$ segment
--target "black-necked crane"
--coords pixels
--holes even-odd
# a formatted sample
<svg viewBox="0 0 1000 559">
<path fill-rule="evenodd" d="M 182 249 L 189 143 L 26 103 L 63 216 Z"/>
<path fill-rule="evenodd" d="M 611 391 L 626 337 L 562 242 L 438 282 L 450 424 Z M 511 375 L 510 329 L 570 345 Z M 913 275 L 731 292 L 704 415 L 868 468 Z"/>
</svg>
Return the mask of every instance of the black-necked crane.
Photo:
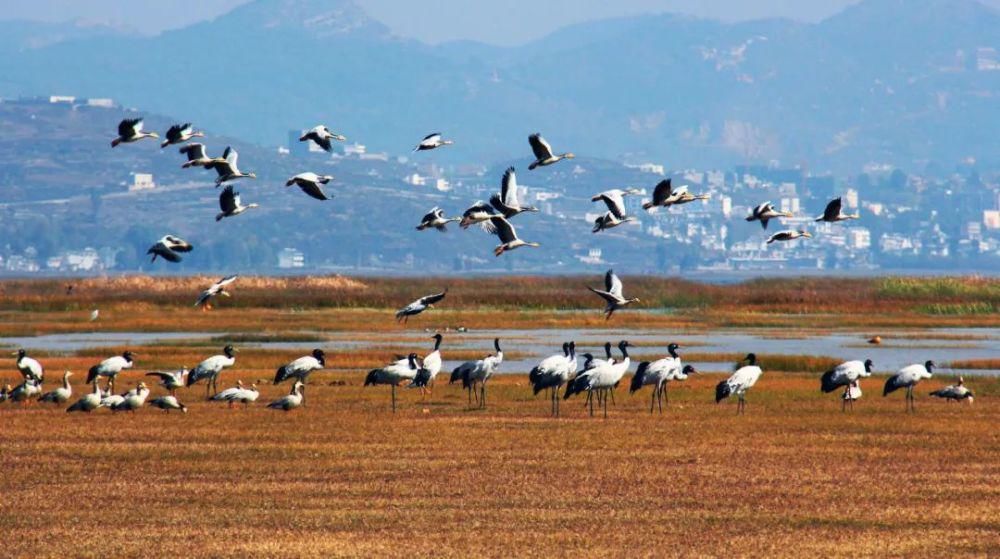
<svg viewBox="0 0 1000 559">
<path fill-rule="evenodd" d="M 228 185 L 220 192 L 219 203 L 221 212 L 216 215 L 216 221 L 220 221 L 227 217 L 233 217 L 241 214 L 250 209 L 259 208 L 258 204 L 254 203 L 243 205 L 241 199 L 240 193 L 235 191 L 233 185 Z"/>
<path fill-rule="evenodd" d="M 810 232 L 800 229 L 798 230 L 785 230 L 777 232 L 771 235 L 767 241 L 767 244 L 771 244 L 775 242 L 783 242 L 790 241 L 802 238 L 811 238 L 812 236 Z"/>
<path fill-rule="evenodd" d="M 495 354 L 491 354 L 481 359 L 463 363 L 452 371 L 450 383 L 454 383 L 461 380 L 463 388 L 467 390 L 469 399 L 469 406 L 472 407 L 472 400 L 474 395 L 480 409 L 486 409 L 487 382 L 498 370 L 504 359 L 504 354 L 501 348 L 499 338 L 494 338 Z M 475 392 L 478 384 L 479 392 Z"/>
<path fill-rule="evenodd" d="M 171 395 L 175 395 L 177 389 L 182 388 L 186 385 L 186 379 L 189 373 L 188 369 L 184 368 L 177 371 L 169 371 L 163 372 L 159 371 L 149 372 L 144 376 L 156 376 L 159 380 L 158 384 L 167 389 Z"/>
<path fill-rule="evenodd" d="M 283 397 L 269 403 L 266 408 L 272 409 L 281 410 L 286 412 L 299 407 L 303 404 L 303 390 L 304 384 L 297 380 L 293 385 L 290 393 Z"/>
<path fill-rule="evenodd" d="M 207 154 L 205 145 L 201 143 L 190 143 L 179 148 L 179 152 L 187 157 L 187 161 L 182 164 L 182 168 L 187 168 L 199 166 L 204 167 L 210 163 L 224 161 L 221 159 L 210 158 Z"/>
<path fill-rule="evenodd" d="M 419 367 L 417 360 L 417 354 L 412 352 L 404 359 L 398 360 L 390 364 L 383 367 L 371 370 L 366 377 L 364 386 L 381 385 L 389 384 L 391 387 L 392 412 L 396 413 L 396 389 L 399 384 L 405 381 L 411 381 L 416 377 Z"/>
<path fill-rule="evenodd" d="M 906 388 L 905 398 L 907 411 L 915 411 L 913 390 L 915 386 L 922 380 L 931 378 L 935 365 L 933 361 L 929 360 L 922 364 L 912 364 L 902 368 L 894 375 L 888 378 L 884 386 L 883 397 L 901 388 Z"/>
<path fill-rule="evenodd" d="M 525 241 L 519 238 L 513 225 L 505 218 L 499 215 L 491 218 L 490 222 L 496 235 L 501 243 L 494 248 L 494 255 L 498 257 L 505 252 L 522 247 L 540 247 L 540 243 Z"/>
<path fill-rule="evenodd" d="M 433 228 L 441 232 L 447 232 L 446 225 L 451 222 L 459 222 L 462 218 L 449 218 L 445 217 L 444 212 L 440 207 L 433 207 L 428 213 L 424 215 L 416 229 L 420 231 L 431 228 Z"/>
<path fill-rule="evenodd" d="M 555 354 L 544 359 L 529 372 L 529 379 L 535 395 L 544 390 L 550 390 L 550 398 L 551 416 L 559 417 L 559 389 L 572 379 L 576 372 L 577 364 L 574 341 L 562 344 L 562 354 Z"/>
<path fill-rule="evenodd" d="M 189 387 L 203 379 L 206 379 L 206 398 L 209 398 L 209 390 L 214 394 L 218 392 L 217 385 L 217 381 L 219 376 L 224 369 L 231 367 L 235 364 L 235 355 L 238 351 L 231 345 L 226 345 L 223 349 L 223 353 L 218 355 L 212 356 L 204 360 L 190 371 L 185 384 Z"/>
<path fill-rule="evenodd" d="M 177 410 L 187 414 L 188 408 L 173 395 L 167 395 L 165 396 L 161 396 L 154 399 L 149 402 L 150 406 L 160 409 L 167 413 L 173 410 Z"/>
<path fill-rule="evenodd" d="M 72 387 L 68 378 L 74 374 L 70 371 L 65 371 L 63 377 L 61 386 L 51 391 L 41 395 L 38 401 L 43 402 L 61 404 L 67 402 L 72 395 Z"/>
<path fill-rule="evenodd" d="M 99 407 L 103 395 L 96 379 L 93 382 L 93 387 L 92 391 L 82 397 L 69 407 L 67 408 L 66 412 L 91 412 Z"/>
<path fill-rule="evenodd" d="M 17 357 L 15 364 L 25 381 L 29 379 L 37 381 L 40 385 L 44 380 L 44 369 L 40 362 L 33 358 L 28 356 L 26 350 L 22 348 L 13 354 Z"/>
<path fill-rule="evenodd" d="M 184 143 L 196 137 L 204 137 L 204 133 L 200 131 L 195 131 L 191 122 L 182 124 L 174 124 L 166 132 L 164 141 L 161 144 L 161 148 L 165 148 L 170 145 Z"/>
<path fill-rule="evenodd" d="M 127 118 L 119 122 L 118 129 L 118 137 L 112 140 L 111 147 L 113 148 L 123 143 L 132 143 L 147 138 L 159 138 L 158 134 L 154 132 L 143 132 L 143 118 Z"/>
<path fill-rule="evenodd" d="M 860 214 L 845 214 L 842 210 L 842 198 L 839 197 L 830 201 L 825 208 L 823 215 L 816 218 L 815 221 L 820 222 L 830 222 L 830 223 L 856 219 L 860 219 Z"/>
<path fill-rule="evenodd" d="M 308 380 L 308 376 L 313 372 L 324 368 L 326 364 L 325 353 L 322 349 L 317 348 L 309 355 L 298 358 L 278 368 L 275 375 L 273 382 L 276 385 L 290 378 L 294 378 L 302 382 L 303 386 L 302 392 L 304 405 L 304 386 Z"/>
<path fill-rule="evenodd" d="M 792 217 L 792 213 L 779 211 L 775 209 L 772 203 L 769 201 L 754 207 L 750 215 L 745 218 L 746 222 L 760 221 L 763 229 L 767 229 L 770 220 L 785 217 Z"/>
<path fill-rule="evenodd" d="M 216 188 L 224 183 L 243 178 L 257 179 L 255 172 L 243 172 L 239 170 L 238 165 L 239 154 L 235 149 L 230 146 L 225 149 L 222 159 L 213 159 L 203 165 L 207 169 L 214 169 L 218 175 L 215 182 Z"/>
<path fill-rule="evenodd" d="M 483 230 L 491 234 L 495 233 L 494 227 L 491 221 L 492 218 L 499 215 L 491 205 L 481 201 L 476 202 L 465 211 L 460 221 L 460 227 L 466 229 L 475 224 L 479 224 Z"/>
<path fill-rule="evenodd" d="M 641 302 L 638 297 L 625 298 L 623 294 L 623 285 L 619 277 L 610 268 L 605 275 L 605 290 L 601 290 L 588 286 L 588 289 L 598 295 L 605 300 L 606 304 L 605 308 L 606 320 L 609 320 L 613 313 L 617 310 L 622 309 L 631 304 Z"/>
<path fill-rule="evenodd" d="M 845 411 L 849 402 L 853 410 L 853 398 L 846 398 L 847 394 L 855 383 L 861 378 L 871 377 L 873 367 L 873 360 L 867 359 L 863 362 L 859 360 L 849 361 L 840 364 L 823 374 L 821 378 L 821 390 L 825 393 L 829 393 L 834 391 L 841 387 L 844 387 L 844 395 L 842 405 L 842 411 Z"/>
<path fill-rule="evenodd" d="M 192 251 L 194 246 L 178 236 L 172 235 L 165 235 L 147 250 L 147 254 L 152 254 L 151 262 L 155 262 L 158 256 L 169 262 L 177 263 L 183 260 L 179 253 L 184 253 Z"/>
<path fill-rule="evenodd" d="M 109 381 L 109 387 L 113 392 L 116 376 L 123 370 L 133 368 L 135 354 L 131 350 L 126 350 L 119 356 L 110 357 L 91 367 L 88 372 L 87 383 L 95 382 L 98 377 L 108 377 Z"/>
<path fill-rule="evenodd" d="M 505 172 L 502 179 L 500 192 L 491 196 L 490 201 L 491 205 L 501 214 L 508 219 L 525 212 L 538 212 L 539 210 L 532 206 L 521 204 L 518 198 L 518 187 L 516 179 L 516 175 L 514 167 L 509 167 Z"/>
<path fill-rule="evenodd" d="M 441 370 L 443 364 L 440 349 L 443 340 L 443 336 L 438 332 L 431 338 L 435 340 L 433 350 L 422 359 L 422 364 L 413 380 L 408 386 L 411 388 L 419 388 L 423 396 L 432 390 L 434 380 Z"/>
<path fill-rule="evenodd" d="M 331 132 L 327 126 L 323 125 L 317 125 L 299 137 L 300 142 L 312 141 L 326 152 L 332 152 L 332 141 L 334 140 L 342 142 L 346 140 L 345 136 L 341 134 Z"/>
<path fill-rule="evenodd" d="M 238 279 L 238 275 L 231 275 L 218 280 L 202 292 L 199 296 L 194 305 L 196 307 L 201 307 L 203 311 L 211 310 L 211 300 L 218 296 L 230 297 L 230 292 L 225 288 Z"/>
<path fill-rule="evenodd" d="M 938 390 L 931 392 L 929 396 L 945 399 L 949 401 L 957 401 L 967 400 L 970 405 L 974 402 L 974 397 L 973 392 L 964 385 L 964 379 L 959 375 L 957 384 L 947 386 Z"/>
<path fill-rule="evenodd" d="M 23 382 L 9 391 L 7 396 L 11 401 L 26 404 L 33 400 L 41 394 L 42 390 L 41 383 L 33 379 L 25 379 Z"/>
<path fill-rule="evenodd" d="M 330 200 L 334 197 L 328 195 L 323 191 L 322 186 L 328 184 L 333 178 L 333 176 L 327 175 L 321 175 L 311 172 L 306 172 L 295 175 L 286 181 L 286 188 L 296 184 L 304 193 L 313 198 L 322 201 Z"/>
<path fill-rule="evenodd" d="M 413 150 L 413 152 L 431 150 L 448 145 L 453 145 L 453 140 L 442 139 L 442 134 L 438 132 L 430 133 L 422 139 Z"/>
<path fill-rule="evenodd" d="M 529 166 L 529 170 L 533 170 L 538 167 L 551 165 L 565 159 L 572 159 L 576 156 L 571 152 L 555 155 L 550 144 L 538 133 L 534 133 L 529 136 L 528 140 L 534 155 L 535 159 Z"/>
<path fill-rule="evenodd" d="M 659 406 L 659 412 L 662 413 L 663 401 L 666 400 L 669 406 L 668 383 L 672 380 L 686 380 L 689 374 L 698 372 L 690 365 L 684 365 L 677 351 L 680 345 L 672 343 L 667 346 L 669 356 L 652 362 L 641 362 L 631 380 L 630 393 L 634 393 L 644 386 L 650 385 L 654 387 L 651 399 L 650 413 L 653 413 L 654 405 Z"/>
<path fill-rule="evenodd" d="M 406 323 L 409 317 L 417 315 L 430 308 L 434 308 L 434 305 L 444 299 L 449 289 L 445 287 L 445 290 L 439 293 L 424 296 L 414 301 L 397 311 L 395 315 L 396 321 Z"/>
<path fill-rule="evenodd" d="M 715 400 L 717 404 L 734 393 L 738 398 L 737 414 L 741 414 L 745 412 L 745 395 L 748 390 L 755 385 L 762 373 L 762 369 L 758 364 L 756 355 L 750 352 L 744 359 L 747 365 L 740 367 L 727 379 L 719 383 L 716 387 L 716 393 Z"/>
<path fill-rule="evenodd" d="M 628 340 L 623 340 L 617 345 L 623 356 L 622 361 L 606 360 L 595 360 L 591 354 L 585 354 L 587 361 L 584 371 L 580 373 L 568 384 L 563 398 L 567 399 L 573 395 L 581 392 L 596 393 L 598 404 L 603 406 L 604 417 L 607 418 L 607 404 L 609 394 L 625 375 L 630 364 L 627 348 L 633 346 Z M 590 405 L 590 413 L 593 417 L 593 398 L 588 398 Z"/>
</svg>

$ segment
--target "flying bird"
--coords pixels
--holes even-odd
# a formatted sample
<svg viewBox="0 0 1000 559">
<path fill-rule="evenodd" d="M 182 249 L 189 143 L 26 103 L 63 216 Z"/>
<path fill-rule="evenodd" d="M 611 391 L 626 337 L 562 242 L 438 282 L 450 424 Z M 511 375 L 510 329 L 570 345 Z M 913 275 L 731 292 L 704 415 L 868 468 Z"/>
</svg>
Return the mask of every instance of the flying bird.
<svg viewBox="0 0 1000 559">
<path fill-rule="evenodd" d="M 186 142 L 195 137 L 204 137 L 204 133 L 200 131 L 195 131 L 191 123 L 175 124 L 168 129 L 165 135 L 165 139 L 161 144 L 161 148 L 165 148 L 170 145 Z"/>
<path fill-rule="evenodd" d="M 591 233 L 595 233 L 616 227 L 630 221 L 635 220 L 630 215 L 622 219 L 617 218 L 612 212 L 608 211 L 594 220 L 594 226 Z"/>
<path fill-rule="evenodd" d="M 160 257 L 167 261 L 175 263 L 181 262 L 182 258 L 179 253 L 185 253 L 193 250 L 193 246 L 186 241 L 174 235 L 165 235 L 152 246 L 148 249 L 147 253 L 152 255 L 151 262 L 155 262 L 156 258 Z"/>
<path fill-rule="evenodd" d="M 831 200 L 827 205 L 823 214 L 814 220 L 818 222 L 836 222 L 860 218 L 859 213 L 851 214 L 844 214 L 842 211 L 842 197 Z"/>
<path fill-rule="evenodd" d="M 232 146 L 226 148 L 221 159 L 213 159 L 203 165 L 207 169 L 215 169 L 218 175 L 215 182 L 216 188 L 224 183 L 242 178 L 249 178 L 256 179 L 256 174 L 253 172 L 244 173 L 237 167 L 239 154 Z"/>
<path fill-rule="evenodd" d="M 479 224 L 488 233 L 493 234 L 495 230 L 490 220 L 499 215 L 492 206 L 481 201 L 477 201 L 464 212 L 460 222 L 460 227 L 466 229 L 474 224 Z"/>
<path fill-rule="evenodd" d="M 323 201 L 332 199 L 332 196 L 328 197 L 322 189 L 320 185 L 325 185 L 331 181 L 333 177 L 329 175 L 320 176 L 312 172 L 306 172 L 294 176 L 286 181 L 286 187 L 297 185 L 305 193 L 311 197 Z"/>
<path fill-rule="evenodd" d="M 218 295 L 229 297 L 230 293 L 225 288 L 239 278 L 238 275 L 232 275 L 223 278 L 214 283 L 202 292 L 193 306 L 200 306 L 204 310 L 211 310 L 210 300 Z"/>
<path fill-rule="evenodd" d="M 447 287 L 443 292 L 422 297 L 402 308 L 395 314 L 396 320 L 406 323 L 409 317 L 417 315 L 434 306 L 437 303 L 444 299 L 448 291 Z"/>
<path fill-rule="evenodd" d="M 754 207 L 751 214 L 745 218 L 747 222 L 760 221 L 763 229 L 767 229 L 769 220 L 784 217 L 792 217 L 792 213 L 777 211 L 769 201 Z"/>
<path fill-rule="evenodd" d="M 502 179 L 500 194 L 494 194 L 490 199 L 491 205 L 506 218 L 511 218 L 523 212 L 538 212 L 538 209 L 532 206 L 522 205 L 518 199 L 518 186 L 516 180 L 516 176 L 514 167 L 509 167 L 505 172 Z"/>
<path fill-rule="evenodd" d="M 902 368 L 894 375 L 888 378 L 884 386 L 883 397 L 901 388 L 906 388 L 905 398 L 907 411 L 915 411 L 913 391 L 915 386 L 922 380 L 931 378 L 935 365 L 933 361 L 929 360 L 922 364 L 913 364 Z"/>
<path fill-rule="evenodd" d="M 327 152 L 332 152 L 332 140 L 345 141 L 346 137 L 340 134 L 334 133 L 329 130 L 327 126 L 323 125 L 318 125 L 308 131 L 299 138 L 299 142 L 311 141 Z"/>
<path fill-rule="evenodd" d="M 240 193 L 235 191 L 233 185 L 228 185 L 220 192 L 219 201 L 221 212 L 216 215 L 216 221 L 220 221 L 225 218 L 239 215 L 250 209 L 259 208 L 258 204 L 254 203 L 244 206 L 242 203 Z"/>
<path fill-rule="evenodd" d="M 536 160 L 529 165 L 529 170 L 533 170 L 538 167 L 551 165 L 565 159 L 572 159 L 576 156 L 569 152 L 557 155 L 554 154 L 550 144 L 538 133 L 529 136 L 528 140 Z"/>
<path fill-rule="evenodd" d="M 666 179 L 660 181 L 654 188 L 651 200 L 642 204 L 643 209 L 648 211 L 655 207 L 668 207 L 677 202 L 680 198 L 679 194 L 680 188 L 676 192 L 673 188 L 671 179 Z"/>
<path fill-rule="evenodd" d="M 608 213 L 595 221 L 595 225 L 594 232 L 613 227 L 634 219 L 627 215 L 625 209 L 624 196 L 637 194 L 640 192 L 635 189 L 613 189 L 594 195 L 591 199 L 592 202 L 603 201 L 608 209 Z"/>
<path fill-rule="evenodd" d="M 623 285 L 619 277 L 610 268 L 605 275 L 605 289 L 601 290 L 588 286 L 588 289 L 598 295 L 606 301 L 605 314 L 608 321 L 614 312 L 631 304 L 640 302 L 640 299 L 636 297 L 626 299 L 623 295 Z"/>
<path fill-rule="evenodd" d="M 447 223 L 461 221 L 461 218 L 449 218 L 445 217 L 444 212 L 440 207 L 433 207 L 428 213 L 424 215 L 420 223 L 416 228 L 419 232 L 420 231 L 430 228 L 434 228 L 441 232 L 447 232 Z"/>
<path fill-rule="evenodd" d="M 775 242 L 782 242 L 789 241 L 801 238 L 810 238 L 812 237 L 811 233 L 801 229 L 799 230 L 785 230 L 777 232 L 770 236 L 766 244 L 771 244 Z"/>
<path fill-rule="evenodd" d="M 205 145 L 201 143 L 190 143 L 179 148 L 179 152 L 187 157 L 187 161 L 182 164 L 182 168 L 188 168 L 197 166 L 206 167 L 209 163 L 218 162 L 223 162 L 222 158 L 210 158 L 207 154 Z"/>
<path fill-rule="evenodd" d="M 863 362 L 859 360 L 845 362 L 840 364 L 823 374 L 821 378 L 821 390 L 825 393 L 830 393 L 842 386 L 845 388 L 842 406 L 842 411 L 845 411 L 849 401 L 853 410 L 853 399 L 847 397 L 852 386 L 861 378 L 870 377 L 873 369 L 873 363 L 871 359 L 867 359 Z"/>
<path fill-rule="evenodd" d="M 442 135 L 438 132 L 434 132 L 423 138 L 414 149 L 412 152 L 432 150 L 444 146 L 453 144 L 453 140 L 442 139 Z"/>
<path fill-rule="evenodd" d="M 158 134 L 154 132 L 143 132 L 143 118 L 132 118 L 130 119 L 123 119 L 118 126 L 118 136 L 111 143 L 112 148 L 116 147 L 120 144 L 125 143 L 132 143 L 145 138 L 159 138 Z"/>
<path fill-rule="evenodd" d="M 505 252 L 524 246 L 535 247 L 539 247 L 540 243 L 524 241 L 517 237 L 516 231 L 513 225 L 505 218 L 499 215 L 491 218 L 490 221 L 495 235 L 499 238 L 500 244 L 494 250 L 494 255 L 498 257 Z"/>
<path fill-rule="evenodd" d="M 757 359 L 755 353 L 749 353 L 744 360 L 748 365 L 739 368 L 727 379 L 719 383 L 716 387 L 716 403 L 717 403 L 735 393 L 739 399 L 737 410 L 737 414 L 741 414 L 745 412 L 745 395 L 748 390 L 755 385 L 762 374 L 762 369 L 757 363 Z"/>
</svg>

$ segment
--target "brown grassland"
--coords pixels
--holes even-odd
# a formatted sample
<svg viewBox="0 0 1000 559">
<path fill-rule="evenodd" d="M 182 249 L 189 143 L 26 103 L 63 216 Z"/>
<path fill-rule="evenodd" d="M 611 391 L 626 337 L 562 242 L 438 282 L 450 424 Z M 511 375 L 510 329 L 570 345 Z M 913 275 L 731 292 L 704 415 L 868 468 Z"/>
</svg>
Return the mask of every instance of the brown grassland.
<svg viewBox="0 0 1000 559">
<path fill-rule="evenodd" d="M 550 419 L 545 395 L 532 396 L 524 370 L 491 379 L 488 410 L 468 410 L 465 393 L 442 373 L 426 402 L 417 391 L 401 389 L 399 413 L 390 414 L 388 386 L 363 387 L 364 372 L 410 347 L 399 334 L 431 328 L 619 328 L 703 332 L 726 327 L 755 327 L 785 338 L 839 329 L 876 333 L 928 327 L 1000 326 L 1000 281 L 974 278 L 852 280 L 832 279 L 765 280 L 722 286 L 653 278 L 626 278 L 626 293 L 640 297 L 647 312 L 625 312 L 605 323 L 598 299 L 581 288 L 602 278 L 406 279 L 348 278 L 242 278 L 214 311 L 202 313 L 190 307 L 199 290 L 216 278 L 133 278 L 0 282 L 0 335 L 106 331 L 214 332 L 212 340 L 180 340 L 130 348 L 140 353 L 138 368 L 119 377 L 119 388 L 137 383 L 148 370 L 194 364 L 222 344 L 290 340 L 328 347 L 330 369 L 311 376 L 305 407 L 286 413 L 267 410 L 263 404 L 288 392 L 290 385 L 270 386 L 276 367 L 303 352 L 243 346 L 234 369 L 223 373 L 219 386 L 261 380 L 261 400 L 245 411 L 204 401 L 204 385 L 179 391 L 190 412 L 64 414 L 65 406 L 0 404 L 0 524 L 5 528 L 0 557 L 306 557 L 411 556 L 427 557 L 894 556 L 919 557 L 996 556 L 1000 542 L 1000 378 L 965 378 L 977 396 L 973 406 L 933 400 L 927 393 L 953 381 L 945 375 L 919 384 L 915 414 L 905 414 L 901 391 L 882 398 L 883 377 L 863 381 L 864 395 L 851 412 L 841 413 L 839 394 L 820 394 L 818 376 L 833 360 L 817 355 L 765 355 L 765 374 L 749 394 L 746 416 L 736 417 L 734 402 L 714 403 L 714 387 L 724 376 L 705 373 L 670 387 L 670 404 L 664 415 L 649 415 L 649 387 L 630 397 L 625 377 L 607 420 L 587 417 L 581 396 L 562 402 L 563 418 Z M 86 368 L 123 347 L 34 354 L 46 364 L 48 390 L 64 368 L 74 370 L 74 400 L 85 390 Z M 446 286 L 451 290 L 444 303 L 403 327 L 392 320 L 393 309 Z M 370 346 L 360 351 L 343 350 L 328 340 L 359 329 Z M 693 347 L 686 360 L 731 362 L 745 353 L 701 353 Z M 0 358 L 0 381 L 14 383 L 18 377 L 10 358 Z M 477 358 L 479 351 L 449 352 L 448 359 Z M 88 322 L 91 308 L 101 308 L 101 320 Z M 511 342 L 510 359 L 524 357 Z"/>
</svg>

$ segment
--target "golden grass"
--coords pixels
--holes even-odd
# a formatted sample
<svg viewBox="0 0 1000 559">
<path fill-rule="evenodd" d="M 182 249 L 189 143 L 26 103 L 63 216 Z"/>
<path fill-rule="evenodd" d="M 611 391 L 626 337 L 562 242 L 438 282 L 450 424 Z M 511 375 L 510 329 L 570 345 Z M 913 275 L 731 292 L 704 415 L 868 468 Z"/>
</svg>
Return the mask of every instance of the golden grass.
<svg viewBox="0 0 1000 559">
<path fill-rule="evenodd" d="M 971 360 L 960 360 L 952 361 L 947 364 L 948 367 L 958 369 L 969 369 L 992 370 L 1000 370 L 1000 359 L 975 359 Z"/>
<path fill-rule="evenodd" d="M 562 420 L 547 418 L 548 401 L 531 397 L 524 376 L 503 376 L 492 381 L 488 411 L 466 411 L 463 391 L 439 382 L 429 403 L 421 406 L 417 392 L 402 390 L 400 414 L 388 414 L 388 387 L 361 388 L 361 374 L 323 373 L 312 378 L 306 408 L 286 414 L 255 407 L 244 412 L 198 401 L 201 386 L 180 393 L 191 409 L 187 416 L 146 409 L 132 415 L 72 415 L 38 405 L 23 409 L 0 405 L 0 466 L 5 475 L 0 517 L 5 529 L 4 555 L 17 556 L 193 556 L 401 556 L 454 557 L 487 556 L 890 556 L 927 557 L 988 556 L 995 552 L 1000 523 L 1000 470 L 997 465 L 1000 380 L 969 379 L 978 397 L 973 406 L 931 401 L 925 394 L 944 383 L 934 379 L 919 385 L 916 415 L 905 415 L 901 397 L 878 397 L 879 378 L 863 384 L 865 394 L 853 413 L 841 414 L 837 396 L 819 394 L 817 378 L 767 372 L 748 397 L 748 415 L 736 418 L 733 403 L 713 404 L 713 386 L 722 376 L 704 375 L 671 387 L 671 406 L 662 418 L 647 414 L 648 389 L 632 397 L 620 389 L 609 421 L 585 418 L 581 398 L 564 401 Z M 287 392 L 288 385 L 263 387 L 263 401 Z M 251 378 L 256 372 L 240 370 L 225 379 Z"/>
</svg>

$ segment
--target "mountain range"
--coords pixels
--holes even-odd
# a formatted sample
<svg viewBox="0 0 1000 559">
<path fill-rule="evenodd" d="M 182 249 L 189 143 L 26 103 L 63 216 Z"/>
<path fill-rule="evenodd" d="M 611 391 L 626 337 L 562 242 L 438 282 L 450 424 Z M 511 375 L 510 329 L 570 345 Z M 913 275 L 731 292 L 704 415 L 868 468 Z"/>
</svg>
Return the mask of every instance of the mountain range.
<svg viewBox="0 0 1000 559">
<path fill-rule="evenodd" d="M 872 161 L 918 170 L 931 162 L 948 168 L 974 159 L 982 169 L 1000 167 L 1000 140 L 985 123 L 1000 120 L 1000 14 L 972 0 L 865 0 L 817 24 L 769 20 L 733 24 L 676 15 L 656 15 L 597 21 L 564 28 L 542 39 L 518 47 L 504 48 L 467 41 L 430 45 L 398 37 L 350 0 L 255 0 L 215 19 L 148 38 L 110 28 L 1 23 L 0 97 L 55 94 L 113 98 L 125 105 L 188 119 L 220 133 L 264 145 L 284 144 L 290 131 L 323 122 L 374 149 L 402 154 L 426 133 L 440 129 L 456 140 L 454 148 L 441 155 L 443 161 L 495 162 L 525 155 L 529 132 L 543 131 L 556 148 L 609 159 L 662 162 L 671 167 L 723 167 L 736 163 L 778 160 L 820 171 L 851 172 Z"/>
</svg>

